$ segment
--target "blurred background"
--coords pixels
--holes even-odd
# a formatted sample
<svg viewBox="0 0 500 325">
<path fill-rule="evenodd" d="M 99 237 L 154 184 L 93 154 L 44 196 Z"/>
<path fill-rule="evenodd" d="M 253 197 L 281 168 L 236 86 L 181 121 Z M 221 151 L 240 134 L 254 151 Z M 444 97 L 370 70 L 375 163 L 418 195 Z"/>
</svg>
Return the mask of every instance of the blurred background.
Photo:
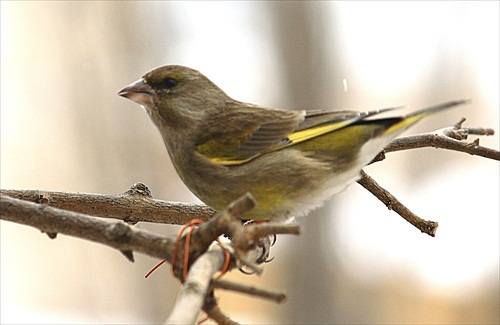
<svg viewBox="0 0 500 325">
<path fill-rule="evenodd" d="M 112 194 L 122 193 L 138 180 L 148 185 L 156 199 L 199 203 L 176 176 L 158 132 L 139 105 L 117 96 L 117 92 L 152 68 L 167 64 L 182 64 L 199 70 L 235 99 L 275 107 L 295 109 L 342 109 L 365 110 L 406 104 L 412 110 L 451 99 L 472 98 L 472 104 L 447 111 L 412 128 L 406 134 L 432 131 L 455 124 L 464 115 L 467 126 L 495 127 L 496 135 L 480 139 L 482 145 L 499 149 L 499 2 L 157 2 L 33 2 L 1 1 L 1 189 L 35 189 Z M 265 265 L 263 277 L 247 276 L 233 272 L 226 278 L 288 293 L 289 300 L 282 305 L 224 292 L 217 292 L 222 309 L 236 321 L 250 323 L 499 323 L 499 163 L 462 153 L 428 148 L 389 154 L 387 160 L 368 167 L 366 171 L 421 217 L 440 222 L 436 239 L 420 233 L 355 183 L 313 214 L 298 221 L 304 226 L 301 236 L 280 236 L 272 252 L 276 260 Z M 180 286 L 164 266 L 147 279 L 143 276 L 158 260 L 137 254 L 135 263 L 128 262 L 119 252 L 101 245 L 61 235 L 53 241 L 36 229 L 1 221 L 1 323 L 161 323 L 169 316 Z M 136 226 L 165 234 L 177 234 L 178 227 L 140 223 Z"/>
</svg>

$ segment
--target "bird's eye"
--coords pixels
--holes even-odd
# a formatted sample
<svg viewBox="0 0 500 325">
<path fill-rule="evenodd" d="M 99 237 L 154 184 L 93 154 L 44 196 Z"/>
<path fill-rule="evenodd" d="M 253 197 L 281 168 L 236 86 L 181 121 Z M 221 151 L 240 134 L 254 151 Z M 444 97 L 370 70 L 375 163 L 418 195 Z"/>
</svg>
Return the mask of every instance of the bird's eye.
<svg viewBox="0 0 500 325">
<path fill-rule="evenodd" d="M 167 89 L 171 89 L 172 88 L 177 84 L 177 80 L 173 78 L 166 78 L 162 83 L 162 87 Z"/>
</svg>

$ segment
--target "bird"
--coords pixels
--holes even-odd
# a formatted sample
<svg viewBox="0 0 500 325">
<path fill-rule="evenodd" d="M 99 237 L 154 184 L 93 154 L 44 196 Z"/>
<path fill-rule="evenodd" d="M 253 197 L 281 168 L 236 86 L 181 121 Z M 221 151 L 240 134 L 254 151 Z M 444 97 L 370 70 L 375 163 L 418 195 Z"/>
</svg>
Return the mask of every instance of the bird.
<svg viewBox="0 0 500 325">
<path fill-rule="evenodd" d="M 416 111 L 410 114 L 385 117 L 379 115 L 396 109 L 389 108 L 359 112 L 347 110 L 336 111 L 326 110 L 289 110 L 262 106 L 239 101 L 232 98 L 199 71 L 180 65 L 165 65 L 147 72 L 143 77 L 120 90 L 117 94 L 141 105 L 159 130 L 176 171 L 189 190 L 206 204 L 218 211 L 222 210 L 232 201 L 247 193 L 252 193 L 257 205 L 245 215 L 245 219 L 252 220 L 284 221 L 294 217 L 304 216 L 360 178 L 360 171 L 369 163 L 395 138 L 408 128 L 429 115 L 466 103 L 468 100 L 453 100 Z"/>
</svg>

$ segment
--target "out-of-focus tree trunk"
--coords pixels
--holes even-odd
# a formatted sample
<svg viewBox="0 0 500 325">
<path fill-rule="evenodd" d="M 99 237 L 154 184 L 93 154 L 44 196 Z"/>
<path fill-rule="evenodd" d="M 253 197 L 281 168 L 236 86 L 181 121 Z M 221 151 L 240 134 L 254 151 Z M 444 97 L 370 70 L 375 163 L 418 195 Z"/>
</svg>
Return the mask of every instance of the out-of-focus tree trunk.
<svg viewBox="0 0 500 325">
<path fill-rule="evenodd" d="M 284 102 L 288 104 L 290 109 L 314 109 L 331 107 L 334 103 L 326 101 L 333 95 L 326 92 L 327 77 L 332 75 L 335 67 L 331 66 L 332 58 L 326 59 L 325 42 L 335 42 L 334 39 L 317 38 L 318 32 L 326 30 L 325 22 L 326 16 L 323 3 L 311 2 L 273 2 L 268 5 L 274 22 L 275 41 L 280 58 L 283 80 L 285 84 Z M 338 279 L 336 273 L 331 271 L 332 264 L 335 269 L 335 256 L 328 256 L 331 260 L 327 262 L 324 255 L 313 253 L 325 251 L 324 237 L 335 235 L 325 233 L 322 226 L 326 222 L 323 218 L 330 217 L 327 208 L 323 208 L 300 220 L 303 225 L 304 230 L 300 237 L 294 241 L 297 246 L 290 258 L 284 262 L 283 270 L 287 270 L 283 276 L 287 281 L 286 285 L 290 294 L 287 318 L 289 323 L 334 323 L 338 312 L 332 302 L 336 305 L 335 293 L 332 289 Z"/>
</svg>

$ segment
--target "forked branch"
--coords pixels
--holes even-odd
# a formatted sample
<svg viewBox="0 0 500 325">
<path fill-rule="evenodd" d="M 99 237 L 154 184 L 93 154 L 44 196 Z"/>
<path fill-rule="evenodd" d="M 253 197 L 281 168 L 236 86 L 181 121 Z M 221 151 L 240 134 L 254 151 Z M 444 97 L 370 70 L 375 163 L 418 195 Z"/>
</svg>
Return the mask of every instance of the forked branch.
<svg viewBox="0 0 500 325">
<path fill-rule="evenodd" d="M 178 262 L 174 266 L 174 273 L 184 284 L 182 294 L 167 322 L 194 323 L 201 309 L 219 323 L 231 324 L 235 323 L 222 313 L 214 298 L 213 289 L 231 290 L 281 302 L 285 299 L 284 294 L 214 279 L 214 274 L 222 269 L 225 254 L 220 247 L 212 244 L 220 235 L 227 234 L 232 242 L 225 244 L 231 253 L 229 269 L 245 266 L 259 274 L 263 271 L 259 266 L 268 256 L 270 247 L 269 234 L 288 233 L 299 234 L 298 224 L 262 224 L 243 226 L 241 220 L 245 212 L 252 208 L 254 202 L 251 196 L 247 195 L 232 203 L 227 208 L 216 215 L 215 211 L 205 206 L 161 201 L 153 199 L 147 187 L 143 183 L 138 183 L 122 195 L 104 195 L 42 191 L 0 190 L 0 215 L 1 219 L 36 227 L 53 239 L 60 233 L 98 242 L 120 250 L 129 260 L 133 261 L 133 252 L 138 252 L 171 262 L 176 249 L 175 239 L 162 236 L 130 226 L 140 221 L 176 224 L 183 224 L 194 218 L 209 221 L 193 231 L 188 258 L 190 269 L 187 278 L 183 278 L 184 259 L 185 237 L 181 237 Z M 463 141 L 470 135 L 493 135 L 493 130 L 481 128 L 462 128 L 463 119 L 454 126 L 427 134 L 405 137 L 395 140 L 385 148 L 385 153 L 424 147 L 433 147 L 459 151 L 500 161 L 500 151 L 480 146 L 478 139 L 468 143 Z M 424 220 L 415 215 L 391 194 L 380 186 L 363 171 L 359 183 L 392 209 L 421 231 L 434 237 L 438 222 Z M 105 220 L 94 216 L 118 219 L 127 222 Z M 373 162 L 385 159 L 382 153 Z"/>
</svg>

